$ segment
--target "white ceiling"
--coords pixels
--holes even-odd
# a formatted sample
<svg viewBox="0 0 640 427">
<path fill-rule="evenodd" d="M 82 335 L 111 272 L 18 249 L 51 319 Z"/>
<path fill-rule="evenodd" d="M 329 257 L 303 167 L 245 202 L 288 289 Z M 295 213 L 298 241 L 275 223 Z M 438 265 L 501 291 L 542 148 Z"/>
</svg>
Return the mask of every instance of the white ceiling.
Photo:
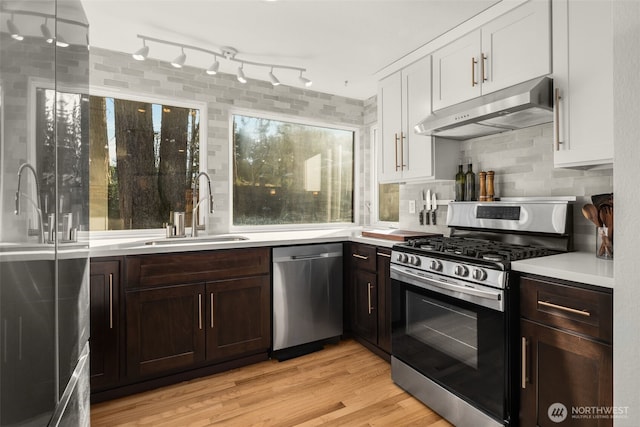
<svg viewBox="0 0 640 427">
<path fill-rule="evenodd" d="M 237 59 L 307 68 L 305 76 L 313 80 L 313 90 L 365 100 L 376 93 L 377 81 L 375 73 L 500 0 L 283 0 L 275 1 L 253 0 L 82 0 L 90 27 L 90 45 L 129 54 L 143 46 L 138 34 L 218 51 L 220 47 L 231 46 L 238 50 Z M 180 53 L 179 48 L 148 42 L 151 58 L 170 61 Z M 188 50 L 186 65 L 206 69 L 213 61 L 213 56 Z M 274 73 L 283 84 L 298 86 L 298 72 L 275 69 Z M 267 80 L 268 69 L 245 65 L 243 70 L 249 79 Z M 221 60 L 220 71 L 234 74 L 238 64 Z"/>
</svg>

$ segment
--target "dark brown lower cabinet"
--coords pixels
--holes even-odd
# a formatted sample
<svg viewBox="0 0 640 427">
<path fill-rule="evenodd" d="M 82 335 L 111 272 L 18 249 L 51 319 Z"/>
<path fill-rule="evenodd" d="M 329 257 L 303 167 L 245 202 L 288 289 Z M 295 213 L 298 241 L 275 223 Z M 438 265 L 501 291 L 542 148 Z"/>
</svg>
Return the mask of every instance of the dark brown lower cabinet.
<svg viewBox="0 0 640 427">
<path fill-rule="evenodd" d="M 205 337 L 204 320 L 206 299 L 205 301 L 205 284 L 189 284 L 139 290 L 127 292 L 126 296 L 127 314 L 127 345 L 128 375 L 132 378 L 145 377 L 184 369 L 205 360 Z"/>
<path fill-rule="evenodd" d="M 207 360 L 224 360 L 240 355 L 269 349 L 271 337 L 270 318 L 270 283 L 269 276 L 261 276 L 226 280 L 207 283 L 207 315 L 206 356 Z"/>
<path fill-rule="evenodd" d="M 521 426 L 551 426 L 560 425 L 583 426 L 613 426 L 613 420 L 609 418 L 597 418 L 593 408 L 607 411 L 612 408 L 612 346 L 529 321 L 521 320 L 521 327 L 524 354 L 523 363 L 524 375 L 521 392 Z M 566 416 L 566 424 L 558 424 L 558 420 Z M 551 421 L 554 416 L 557 421 Z"/>
<path fill-rule="evenodd" d="M 110 387 L 118 384 L 120 377 L 120 312 L 120 278 L 121 258 L 92 260 L 90 264 L 90 379 L 92 390 L 98 390 Z"/>
<path fill-rule="evenodd" d="M 576 283 L 536 276 L 520 278 L 520 304 L 521 360 L 519 376 L 520 394 L 520 425 L 524 427 L 533 426 L 590 426 L 607 427 L 613 425 L 613 353 L 612 349 L 613 323 L 612 313 L 613 305 L 611 290 L 592 287 Z"/>
<path fill-rule="evenodd" d="M 349 273 L 347 298 L 349 310 L 345 317 L 349 322 L 351 331 L 357 339 L 381 357 L 389 360 L 391 351 L 391 314 L 390 261 L 391 249 L 358 243 L 351 243 L 348 247 L 347 269 Z"/>
<path fill-rule="evenodd" d="M 205 362 L 218 362 L 261 351 L 267 351 L 270 345 L 270 287 L 269 276 L 260 276 L 217 281 L 213 282 L 144 289 L 127 292 L 127 348 L 128 374 L 130 378 L 141 378 L 180 371 L 201 365 Z"/>
<path fill-rule="evenodd" d="M 377 278 L 375 273 L 358 269 L 353 272 L 352 279 L 352 299 L 351 326 L 353 333 L 377 345 L 378 327 L 377 288 Z"/>
</svg>

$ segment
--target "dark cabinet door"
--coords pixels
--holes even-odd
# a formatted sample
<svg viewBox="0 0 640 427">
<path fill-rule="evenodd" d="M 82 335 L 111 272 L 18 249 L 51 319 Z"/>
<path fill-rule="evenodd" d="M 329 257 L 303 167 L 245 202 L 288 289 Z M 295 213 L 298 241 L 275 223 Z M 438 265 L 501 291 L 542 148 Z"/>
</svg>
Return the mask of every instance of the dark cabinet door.
<svg viewBox="0 0 640 427">
<path fill-rule="evenodd" d="M 92 391 L 118 384 L 119 377 L 119 320 L 120 262 L 116 260 L 108 261 L 92 261 L 90 265 L 90 342 L 91 356 L 90 360 L 91 384 Z"/>
<path fill-rule="evenodd" d="M 391 353 L 391 296 L 390 267 L 391 251 L 387 249 L 383 249 L 379 248 L 377 252 L 377 284 L 378 328 L 378 346 L 387 353 Z"/>
<path fill-rule="evenodd" d="M 611 418 L 587 417 L 572 417 L 572 408 L 585 409 L 596 407 L 605 409 L 612 407 L 613 386 L 612 381 L 612 346 L 523 319 L 521 323 L 521 333 L 523 355 L 520 375 L 521 391 L 521 408 L 520 419 L 522 427 L 533 426 L 556 426 L 563 416 L 567 416 L 566 425 L 577 426 L 612 426 L 613 422 Z"/>
<path fill-rule="evenodd" d="M 354 333 L 372 343 L 377 345 L 378 327 L 378 309 L 377 305 L 378 297 L 376 282 L 376 274 L 368 271 L 357 269 L 353 271 L 351 287 L 352 286 L 351 296 L 352 296 L 351 328 Z"/>
<path fill-rule="evenodd" d="M 271 341 L 270 312 L 271 303 L 270 298 L 270 281 L 268 275 L 225 280 L 207 283 L 207 316 L 205 320 L 207 329 L 206 342 L 208 360 L 221 360 L 268 350 Z"/>
<path fill-rule="evenodd" d="M 127 373 L 130 378 L 146 377 L 166 373 L 174 372 L 189 368 L 205 359 L 205 337 L 206 297 L 204 284 L 192 284 L 139 290 L 127 292 L 126 297 L 127 331 Z"/>
</svg>

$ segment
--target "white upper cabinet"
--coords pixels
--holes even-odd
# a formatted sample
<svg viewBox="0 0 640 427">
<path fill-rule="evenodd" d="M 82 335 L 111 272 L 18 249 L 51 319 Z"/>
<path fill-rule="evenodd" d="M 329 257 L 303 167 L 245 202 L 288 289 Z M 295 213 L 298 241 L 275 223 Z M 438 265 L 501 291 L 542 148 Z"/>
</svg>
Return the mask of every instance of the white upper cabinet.
<svg viewBox="0 0 640 427">
<path fill-rule="evenodd" d="M 556 167 L 592 167 L 613 164 L 613 46 L 612 1 L 553 0 L 553 73 L 555 92 L 554 150 L 554 163 Z"/>
<path fill-rule="evenodd" d="M 551 73 L 551 57 L 550 4 L 548 0 L 531 0 L 482 26 L 481 28 L 462 37 L 434 52 L 433 57 L 433 109 L 436 110 L 538 77 Z"/>
<path fill-rule="evenodd" d="M 458 147 L 455 142 L 443 142 L 435 143 L 431 136 L 418 135 L 414 131 L 414 126 L 431 113 L 431 57 L 427 56 L 380 81 L 378 91 L 378 111 L 379 137 L 377 142 L 378 164 L 378 182 L 394 182 L 411 180 L 443 178 L 452 179 L 457 158 Z M 437 156 L 439 165 L 434 164 Z"/>
</svg>

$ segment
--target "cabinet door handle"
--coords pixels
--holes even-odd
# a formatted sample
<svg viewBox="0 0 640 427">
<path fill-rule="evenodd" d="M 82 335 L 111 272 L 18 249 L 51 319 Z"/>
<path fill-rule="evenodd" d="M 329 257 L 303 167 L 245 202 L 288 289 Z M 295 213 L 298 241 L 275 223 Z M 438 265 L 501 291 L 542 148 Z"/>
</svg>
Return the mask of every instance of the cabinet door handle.
<svg viewBox="0 0 640 427">
<path fill-rule="evenodd" d="M 402 171 L 407 166 L 404 161 L 404 141 L 406 138 L 403 132 L 401 130 L 400 137 L 400 166 Z"/>
<path fill-rule="evenodd" d="M 113 330 L 113 273 L 110 273 L 109 276 L 109 328 Z"/>
<path fill-rule="evenodd" d="M 365 256 L 353 253 L 352 256 L 356 258 L 364 260 L 368 260 L 369 257 L 367 256 Z"/>
<path fill-rule="evenodd" d="M 483 53 L 481 53 L 481 72 L 482 82 L 484 82 L 488 80 L 486 76 L 486 64 L 488 57 L 488 56 Z"/>
<path fill-rule="evenodd" d="M 368 282 L 368 314 L 371 314 L 373 310 L 371 298 L 371 292 L 372 286 L 370 282 Z"/>
<path fill-rule="evenodd" d="M 198 294 L 198 320 L 199 328 L 201 331 L 203 327 L 202 322 L 202 294 Z"/>
<path fill-rule="evenodd" d="M 521 341 L 521 388 L 526 390 L 527 383 L 529 378 L 527 374 L 528 370 L 527 363 L 527 357 L 528 343 L 526 338 L 522 336 Z"/>
<path fill-rule="evenodd" d="M 545 301 L 542 301 L 538 300 L 538 304 L 543 306 L 552 308 L 567 312 L 574 314 L 577 314 L 583 316 L 588 317 L 592 316 L 590 312 L 586 310 L 581 310 L 568 307 L 561 305 L 559 305 Z"/>
<path fill-rule="evenodd" d="M 560 102 L 562 99 L 559 88 L 555 88 L 554 97 L 554 131 L 555 147 L 555 151 L 559 151 L 560 144 L 564 144 L 560 139 Z"/>
<path fill-rule="evenodd" d="M 474 87 L 478 84 L 475 78 L 475 67 L 477 63 L 477 61 L 475 57 L 472 57 L 471 60 L 471 77 L 472 87 Z"/>
<path fill-rule="evenodd" d="M 214 305 L 213 304 L 213 292 L 211 292 L 211 328 L 213 328 L 215 324 L 213 320 L 214 319 L 214 315 L 215 311 L 213 309 Z"/>
<path fill-rule="evenodd" d="M 19 316 L 18 321 L 18 336 L 19 340 L 18 347 L 18 360 L 20 361 L 22 360 L 23 340 L 23 320 L 22 316 Z"/>
<path fill-rule="evenodd" d="M 378 257 L 379 256 L 383 256 L 389 258 L 391 258 L 391 254 L 381 253 L 382 252 L 377 252 Z"/>
</svg>

